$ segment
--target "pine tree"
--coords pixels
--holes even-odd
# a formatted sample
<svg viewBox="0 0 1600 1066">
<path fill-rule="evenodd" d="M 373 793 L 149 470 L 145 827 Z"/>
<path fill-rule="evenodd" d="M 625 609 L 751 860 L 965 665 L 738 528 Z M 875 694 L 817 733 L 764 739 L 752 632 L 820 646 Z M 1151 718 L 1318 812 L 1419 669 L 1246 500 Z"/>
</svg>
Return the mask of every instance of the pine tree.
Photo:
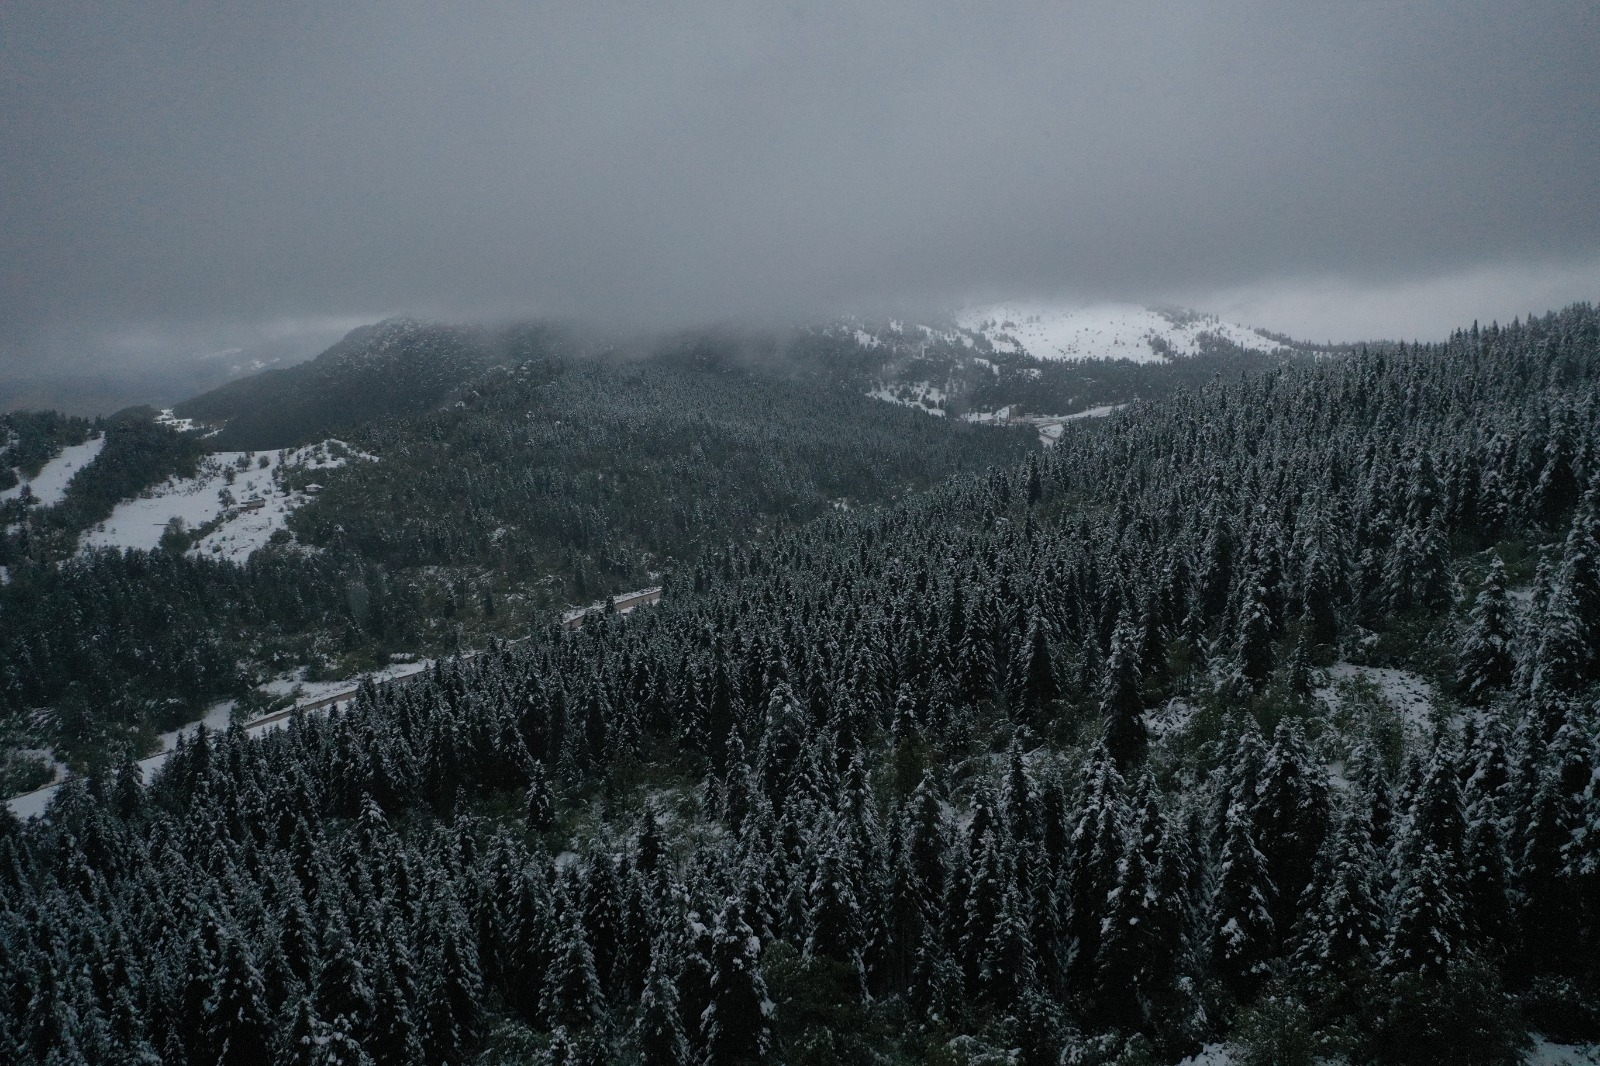
<svg viewBox="0 0 1600 1066">
<path fill-rule="evenodd" d="M 634 1037 L 641 1066 L 691 1066 L 695 1061 L 679 1009 L 679 1002 L 670 945 L 665 939 L 656 942 L 644 988 L 637 1005 Z"/>
<path fill-rule="evenodd" d="M 867 938 L 862 922 L 860 895 L 848 866 L 840 853 L 838 840 L 829 840 L 822 845 L 808 888 L 807 935 L 804 948 L 807 957 L 820 957 L 847 964 L 864 977 L 863 947 Z"/>
<path fill-rule="evenodd" d="M 302 998 L 296 1005 L 294 1016 L 284 1039 L 284 1046 L 276 1061 L 287 1066 L 374 1066 L 372 1060 L 350 1035 L 321 1021 L 308 998 Z"/>
<path fill-rule="evenodd" d="M 737 899 L 730 898 L 718 917 L 712 940 L 710 1003 L 700 1020 L 709 1061 L 737 1066 L 758 1062 L 765 1058 L 771 1046 L 770 1017 L 773 1011 L 760 964 L 761 944 L 745 920 Z"/>
<path fill-rule="evenodd" d="M 1462 889 L 1463 916 L 1468 935 L 1476 945 L 1484 946 L 1501 945 L 1510 929 L 1510 898 L 1505 855 L 1498 819 L 1486 798 L 1468 808 L 1462 851 L 1463 870 Z"/>
<path fill-rule="evenodd" d="M 372 1022 L 375 1009 L 374 995 L 358 952 L 342 919 L 336 917 L 324 939 L 324 962 L 316 977 L 314 1004 L 317 1016 L 325 1020 L 333 1029 L 349 1035 L 359 1045 Z"/>
<path fill-rule="evenodd" d="M 1150 1020 L 1151 993 L 1157 980 L 1151 970 L 1155 945 L 1151 943 L 1154 890 L 1141 848 L 1129 847 L 1120 863 L 1117 884 L 1105 902 L 1096 961 L 1091 1014 L 1097 1025 L 1127 1032 L 1141 1031 Z"/>
<path fill-rule="evenodd" d="M 1347 812 L 1325 844 L 1314 878 L 1303 895 L 1303 911 L 1295 930 L 1292 957 L 1296 971 L 1315 985 L 1348 1003 L 1352 983 L 1373 965 L 1383 942 L 1383 917 L 1374 882 L 1378 862 L 1372 844 L 1366 812 L 1359 810 Z"/>
<path fill-rule="evenodd" d="M 1007 769 L 999 801 L 1005 831 L 1012 840 L 1020 842 L 1032 842 L 1038 839 L 1039 831 L 1035 814 L 1034 791 L 1019 740 L 1013 740 L 1007 755 Z"/>
<path fill-rule="evenodd" d="M 1152 1014 L 1166 1030 L 1176 1027 L 1180 1018 L 1192 1016 L 1196 1007 L 1186 979 L 1193 963 L 1188 946 L 1193 912 L 1192 871 L 1188 841 L 1170 826 L 1151 791 L 1138 824 L 1139 846 L 1152 883 L 1144 922 L 1148 925 L 1144 963 L 1146 974 L 1141 984 Z"/>
<path fill-rule="evenodd" d="M 1514 638 L 1514 612 L 1505 587 L 1506 578 L 1504 564 L 1498 552 L 1491 554 L 1489 569 L 1472 608 L 1458 652 L 1460 664 L 1456 680 L 1466 702 L 1482 706 L 1492 694 L 1511 684 L 1515 671 Z"/>
<path fill-rule="evenodd" d="M 1015 674 L 1022 679 L 1021 703 L 1027 720 L 1037 728 L 1044 728 L 1047 724 L 1045 713 L 1060 696 L 1060 689 L 1056 678 L 1049 644 L 1043 623 L 1036 617 L 1031 620 L 1025 644 L 1024 660 Z"/>
<path fill-rule="evenodd" d="M 1266 859 L 1256 847 L 1254 826 L 1245 805 L 1236 802 L 1227 810 L 1216 897 L 1213 906 L 1212 960 L 1214 969 L 1226 987 L 1241 999 L 1247 998 L 1264 980 L 1276 938 L 1271 906 L 1276 891 L 1268 875 Z"/>
<path fill-rule="evenodd" d="M 1390 972 L 1440 976 L 1460 953 L 1466 932 L 1460 899 L 1459 876 L 1450 861 L 1432 843 L 1425 843 L 1415 857 L 1415 866 L 1399 872 L 1393 908 L 1394 918 L 1382 958 L 1382 966 Z"/>
<path fill-rule="evenodd" d="M 552 954 L 551 967 L 546 975 L 540 1009 L 549 1025 L 580 1029 L 598 1021 L 604 1013 L 605 1001 L 594 958 L 584 928 L 580 909 L 567 898 L 563 892 L 556 896 L 556 925 L 557 937 Z"/>
<path fill-rule="evenodd" d="M 1071 910 L 1068 929 L 1072 944 L 1067 980 L 1074 989 L 1085 991 L 1092 979 L 1099 948 L 1103 903 L 1115 889 L 1126 843 L 1127 816 L 1121 795 L 1122 781 L 1104 744 L 1092 748 L 1084 769 L 1085 778 L 1080 813 L 1069 842 L 1066 869 Z"/>
<path fill-rule="evenodd" d="M 536 832 L 547 831 L 555 825 L 554 806 L 543 764 L 536 760 L 531 763 L 528 771 L 529 781 L 525 796 L 524 807 L 528 826 Z"/>
<path fill-rule="evenodd" d="M 1267 859 L 1267 875 L 1275 890 L 1272 908 L 1273 923 L 1280 936 L 1287 935 L 1299 910 L 1301 894 L 1311 879 L 1317 857 L 1326 835 L 1329 812 L 1326 776 L 1307 754 L 1296 729 L 1288 720 L 1279 724 L 1263 768 L 1252 816 L 1256 831 L 1256 843 Z"/>
<path fill-rule="evenodd" d="M 948 841 L 945 820 L 930 772 L 925 772 L 909 802 L 909 822 L 905 849 L 907 862 L 915 873 L 917 890 L 926 920 L 936 928 L 943 924 Z"/>
<path fill-rule="evenodd" d="M 1110 653 L 1103 676 L 1101 711 L 1107 718 L 1105 745 L 1119 767 L 1125 769 L 1142 758 L 1148 743 L 1148 731 L 1144 720 L 1135 629 L 1126 618 L 1120 620 L 1113 635 Z"/>
<path fill-rule="evenodd" d="M 466 915 L 452 897 L 441 878 L 436 875 L 424 892 L 427 900 L 418 950 L 422 965 L 423 1045 L 427 1061 L 453 1060 L 477 1039 L 482 1013 L 483 978 L 477 947 Z"/>
<path fill-rule="evenodd" d="M 585 865 L 581 889 L 580 911 L 586 939 L 593 955 L 595 971 L 607 995 L 614 995 L 620 983 L 618 959 L 622 944 L 622 891 L 611 856 L 595 847 Z"/>
<path fill-rule="evenodd" d="M 987 1001 L 998 1013 L 1011 1013 L 1026 994 L 1036 988 L 1037 967 L 1024 901 L 1013 891 L 1005 895 L 998 914 L 979 953 L 977 979 L 978 986 Z"/>
<path fill-rule="evenodd" d="M 1536 616 L 1538 626 L 1528 672 L 1528 692 L 1533 701 L 1542 706 L 1538 709 L 1554 718 L 1559 718 L 1559 711 L 1545 708 L 1558 708 L 1561 702 L 1580 688 L 1587 674 L 1593 652 L 1586 636 L 1587 623 L 1580 617 L 1575 599 L 1565 585 L 1558 583 L 1552 587 L 1542 611 Z"/>
<path fill-rule="evenodd" d="M 1537 774 L 1518 834 L 1521 845 L 1516 879 L 1519 901 L 1517 913 L 1524 967 L 1569 972 L 1576 966 L 1570 949 L 1575 935 L 1594 936 L 1592 925 L 1586 927 L 1585 910 L 1593 915 L 1593 904 L 1586 905 L 1586 889 L 1592 888 L 1599 843 L 1592 833 L 1596 767 L 1594 748 L 1570 708 L 1538 764 Z"/>
<path fill-rule="evenodd" d="M 1273 642 L 1277 629 L 1273 617 L 1267 592 L 1257 577 L 1253 576 L 1246 581 L 1244 596 L 1239 609 L 1235 640 L 1240 673 L 1246 684 L 1253 688 L 1264 685 L 1271 675 L 1273 663 Z"/>
<path fill-rule="evenodd" d="M 248 946 L 234 936 L 224 936 L 221 942 L 221 956 L 218 975 L 219 981 L 214 999 L 207 1005 L 211 1020 L 212 1035 L 208 1043 L 218 1049 L 217 1063 L 221 1066 L 265 1066 L 271 1062 L 270 1049 L 271 1018 L 265 999 L 263 980 L 250 955 Z"/>
<path fill-rule="evenodd" d="M 998 824 L 987 820 L 981 825 L 976 818 L 971 829 L 981 835 L 968 866 L 965 883 L 967 891 L 962 902 L 962 923 L 959 936 L 959 959 L 970 982 L 978 982 L 984 952 L 1000 921 L 1012 880 L 1008 866 L 1009 851 L 1005 846 Z"/>
</svg>

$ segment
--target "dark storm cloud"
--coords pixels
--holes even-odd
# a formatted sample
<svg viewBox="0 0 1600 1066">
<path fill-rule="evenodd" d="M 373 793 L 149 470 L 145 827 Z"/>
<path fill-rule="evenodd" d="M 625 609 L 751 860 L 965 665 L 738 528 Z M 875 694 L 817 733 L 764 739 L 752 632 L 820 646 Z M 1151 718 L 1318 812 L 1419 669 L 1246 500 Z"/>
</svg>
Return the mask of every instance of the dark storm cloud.
<svg viewBox="0 0 1600 1066">
<path fill-rule="evenodd" d="M 1379 287 L 1505 263 L 1590 265 L 1600 256 L 1600 23 L 1594 4 L 1213 4 L 945 3 L 173 4 L 12 3 L 0 10 L 0 343 L 14 352 L 114 351 L 123 332 L 412 312 L 467 316 L 553 312 L 652 321 L 815 313 L 891 301 L 951 301 L 990 292 L 1147 300 L 1164 293 L 1233 291 L 1305 276 Z"/>
</svg>

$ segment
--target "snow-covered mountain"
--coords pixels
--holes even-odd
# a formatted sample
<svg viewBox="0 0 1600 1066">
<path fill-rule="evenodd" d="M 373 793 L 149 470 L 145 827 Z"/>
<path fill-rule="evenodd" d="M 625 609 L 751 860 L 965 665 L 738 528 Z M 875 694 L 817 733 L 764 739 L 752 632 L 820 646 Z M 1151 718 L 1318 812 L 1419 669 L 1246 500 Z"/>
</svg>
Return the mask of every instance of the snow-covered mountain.
<svg viewBox="0 0 1600 1066">
<path fill-rule="evenodd" d="M 1136 362 L 1162 362 L 1174 356 L 1198 355 L 1206 336 L 1252 351 L 1273 352 L 1286 346 L 1248 327 L 1221 320 L 1215 316 L 1186 310 L 1113 304 L 1074 308 L 1041 304 L 1003 303 L 970 308 L 955 317 L 959 328 L 985 337 L 997 352 L 1024 353 L 1041 360 L 1085 360 L 1126 359 Z"/>
</svg>

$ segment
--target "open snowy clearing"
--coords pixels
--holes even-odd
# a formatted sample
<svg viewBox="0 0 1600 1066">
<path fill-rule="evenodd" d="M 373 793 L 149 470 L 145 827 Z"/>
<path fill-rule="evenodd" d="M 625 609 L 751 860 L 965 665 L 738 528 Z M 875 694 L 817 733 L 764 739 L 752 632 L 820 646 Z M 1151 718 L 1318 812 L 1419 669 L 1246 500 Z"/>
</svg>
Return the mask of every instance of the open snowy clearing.
<svg viewBox="0 0 1600 1066">
<path fill-rule="evenodd" d="M 165 426 L 179 432 L 192 432 L 196 430 L 196 424 L 192 419 L 176 417 L 172 408 L 160 410 L 154 420 L 156 424 Z"/>
<path fill-rule="evenodd" d="M 925 399 L 934 404 L 942 404 L 947 398 L 946 394 L 940 389 L 925 382 L 898 387 L 909 392 L 909 397 L 897 396 L 895 391 L 887 387 L 881 386 L 867 393 L 869 397 L 883 401 L 914 408 L 934 416 L 941 417 L 946 416 L 946 411 L 940 407 L 929 406 L 923 402 Z"/>
<path fill-rule="evenodd" d="M 1600 1044 L 1577 1045 L 1557 1044 L 1540 1035 L 1534 1035 L 1530 1046 L 1522 1058 L 1526 1066 L 1600 1066 Z M 1207 1044 L 1199 1052 L 1182 1060 L 1177 1066 L 1232 1066 L 1240 1060 L 1237 1052 L 1227 1044 Z"/>
<path fill-rule="evenodd" d="M 29 487 L 39 506 L 54 506 L 64 498 L 67 486 L 73 476 L 97 457 L 105 445 L 105 438 L 103 434 L 84 443 L 66 447 L 44 465 L 38 476 L 30 481 L 24 478 L 18 485 L 0 492 L 0 500 L 19 498 L 25 486 Z"/>
<path fill-rule="evenodd" d="M 1531 1048 L 1525 1053 L 1524 1060 L 1527 1066 L 1600 1066 L 1600 1045 L 1593 1044 L 1579 1045 L 1558 1044 L 1536 1034 L 1533 1039 Z"/>
<path fill-rule="evenodd" d="M 169 522 L 176 517 L 191 531 L 221 519 L 221 525 L 190 548 L 193 553 L 240 562 L 265 545 L 276 530 L 285 528 L 289 514 L 313 497 L 303 491 L 287 492 L 281 486 L 282 475 L 289 470 L 328 470 L 343 466 L 351 456 L 367 460 L 375 458 L 345 448 L 342 442 L 332 440 L 285 452 L 217 452 L 205 458 L 195 478 L 171 478 L 139 497 L 119 503 L 111 516 L 81 536 L 80 549 L 109 548 L 155 549 Z M 224 500 L 224 492 L 234 501 L 231 505 Z"/>
<path fill-rule="evenodd" d="M 1438 696 L 1431 684 L 1417 674 L 1405 670 L 1364 666 L 1339 661 L 1328 669 L 1330 685 L 1316 690 L 1315 695 L 1332 709 L 1338 709 L 1341 683 L 1353 681 L 1369 683 L 1375 687 L 1380 697 L 1401 716 L 1409 730 L 1423 734 L 1431 732 Z"/>
<path fill-rule="evenodd" d="M 1002 407 L 992 412 L 971 412 L 961 417 L 966 421 L 981 424 L 998 424 L 1013 425 L 1026 423 L 1038 427 L 1041 446 L 1048 448 L 1054 446 L 1062 436 L 1066 422 L 1105 417 L 1127 405 L 1115 404 L 1095 407 L 1067 415 L 1014 415 L 1014 406 Z"/>
<path fill-rule="evenodd" d="M 1243 326 L 1221 321 L 1214 316 L 1193 314 L 1173 317 L 1136 305 L 1107 305 L 1079 308 L 1067 308 L 1036 304 L 998 304 L 972 308 L 956 317 L 960 327 L 983 335 L 997 351 L 1027 354 L 1037 359 L 1062 360 L 1126 359 L 1142 363 L 1165 362 L 1167 357 L 1150 343 L 1154 339 L 1175 354 L 1184 356 L 1198 354 L 1200 334 L 1212 334 L 1243 348 L 1271 352 L 1283 346 Z"/>
</svg>

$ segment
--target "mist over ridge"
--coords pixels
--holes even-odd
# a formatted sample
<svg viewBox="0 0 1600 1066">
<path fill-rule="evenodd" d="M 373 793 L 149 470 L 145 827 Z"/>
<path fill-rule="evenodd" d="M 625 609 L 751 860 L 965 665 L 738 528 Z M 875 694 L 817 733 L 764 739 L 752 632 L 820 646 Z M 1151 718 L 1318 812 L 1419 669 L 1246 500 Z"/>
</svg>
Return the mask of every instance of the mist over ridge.
<svg viewBox="0 0 1600 1066">
<path fill-rule="evenodd" d="M 954 311 L 973 301 L 1170 302 L 1315 340 L 1434 336 L 1465 319 L 1539 312 L 1600 293 L 1599 17 L 1585 4 L 1463 10 L 1448 3 L 1345 10 L 1310 4 L 1127 7 L 1022 3 L 995 10 L 889 2 L 785 8 L 716 2 L 686 8 L 485 4 L 462 16 L 410 1 L 374 9 L 290 3 L 256 11 L 202 12 L 164 2 L 73 11 L 25 1 L 0 13 L 0 59 L 17 75 L 0 88 L 0 277 L 0 380 L 106 377 L 236 348 L 301 359 L 338 338 L 316 322 L 368 323 L 398 313 L 457 322 L 559 316 L 649 330 L 732 320 L 773 325 L 908 307 Z"/>
</svg>

